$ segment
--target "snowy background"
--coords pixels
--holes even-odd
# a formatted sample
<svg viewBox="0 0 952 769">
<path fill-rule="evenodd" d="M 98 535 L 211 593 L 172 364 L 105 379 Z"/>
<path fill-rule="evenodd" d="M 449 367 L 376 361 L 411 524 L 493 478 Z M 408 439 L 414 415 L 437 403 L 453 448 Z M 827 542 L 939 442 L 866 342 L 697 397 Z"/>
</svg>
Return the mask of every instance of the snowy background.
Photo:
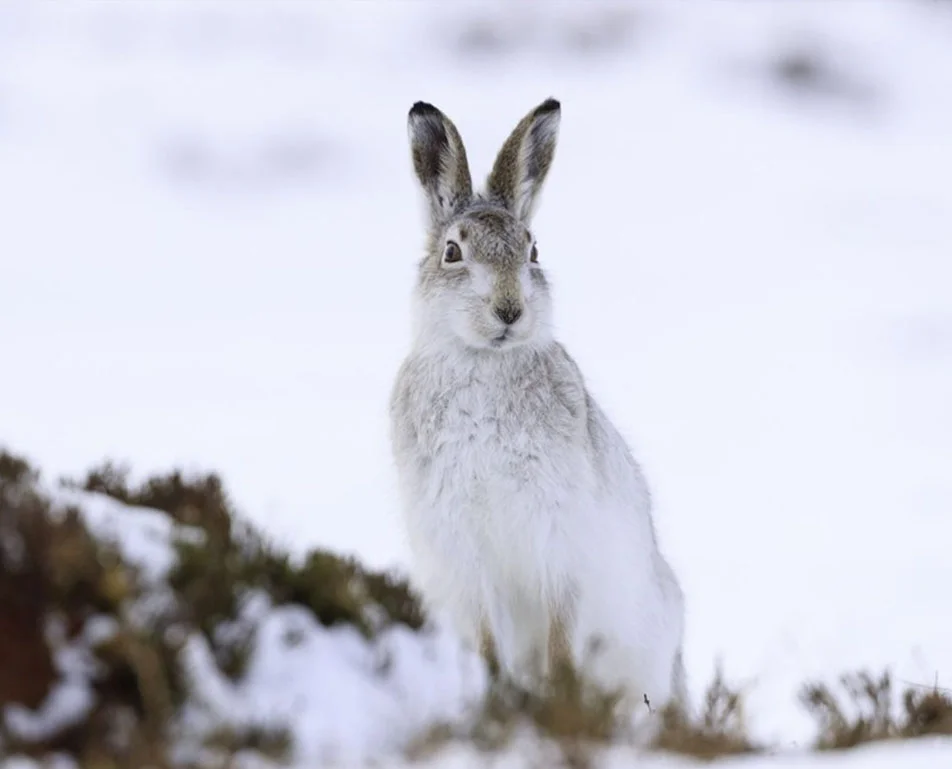
<svg viewBox="0 0 952 769">
<path fill-rule="evenodd" d="M 78 473 L 104 456 L 129 461 L 141 473 L 174 465 L 220 472 L 243 512 L 295 551 L 321 544 L 381 566 L 406 564 L 387 441 L 386 403 L 392 378 L 409 342 L 409 295 L 422 241 L 422 211 L 409 161 L 405 113 L 418 98 L 435 103 L 457 123 L 479 178 L 516 120 L 549 95 L 562 101 L 563 132 L 534 230 L 555 291 L 557 332 L 579 361 L 595 394 L 631 441 L 653 487 L 662 544 L 682 579 L 688 600 L 687 664 L 698 689 L 721 658 L 729 679 L 750 683 L 749 716 L 755 735 L 782 745 L 803 744 L 813 727 L 794 697 L 803 680 L 889 665 L 899 681 L 952 687 L 952 75 L 952 3 L 921 0 L 821 3 L 243 2 L 161 3 L 2 3 L 0 18 L 0 441 L 34 459 L 50 475 Z"/>
</svg>

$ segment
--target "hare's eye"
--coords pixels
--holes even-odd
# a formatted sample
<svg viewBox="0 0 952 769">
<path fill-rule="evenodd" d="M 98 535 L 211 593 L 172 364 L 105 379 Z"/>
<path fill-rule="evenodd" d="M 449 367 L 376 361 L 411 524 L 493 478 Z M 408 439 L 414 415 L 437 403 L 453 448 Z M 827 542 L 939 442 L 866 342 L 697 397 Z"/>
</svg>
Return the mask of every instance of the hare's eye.
<svg viewBox="0 0 952 769">
<path fill-rule="evenodd" d="M 535 243 L 533 243 L 530 254 L 530 262 L 534 263 L 538 263 L 538 252 L 537 247 Z"/>
<path fill-rule="evenodd" d="M 443 254 L 443 263 L 458 263 L 462 261 L 462 252 L 460 247 L 455 241 L 447 241 Z"/>
</svg>

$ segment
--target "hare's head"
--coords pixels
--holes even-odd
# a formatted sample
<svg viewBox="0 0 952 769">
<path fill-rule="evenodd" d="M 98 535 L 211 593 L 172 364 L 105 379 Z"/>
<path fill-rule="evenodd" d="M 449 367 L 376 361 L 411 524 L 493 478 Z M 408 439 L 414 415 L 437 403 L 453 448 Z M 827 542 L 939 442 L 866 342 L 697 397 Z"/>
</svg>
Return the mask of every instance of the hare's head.
<svg viewBox="0 0 952 769">
<path fill-rule="evenodd" d="M 549 339 L 550 297 L 530 224 L 534 206 L 553 159 L 560 119 L 560 104 L 552 98 L 539 105 L 521 120 L 501 148 L 482 192 L 474 193 L 464 145 L 454 124 L 439 109 L 420 101 L 410 109 L 408 120 L 414 170 L 428 200 L 429 230 L 426 255 L 420 263 L 417 295 L 418 331 L 430 340 L 461 343 L 470 347 L 505 350 L 518 345 L 544 342 Z"/>
</svg>

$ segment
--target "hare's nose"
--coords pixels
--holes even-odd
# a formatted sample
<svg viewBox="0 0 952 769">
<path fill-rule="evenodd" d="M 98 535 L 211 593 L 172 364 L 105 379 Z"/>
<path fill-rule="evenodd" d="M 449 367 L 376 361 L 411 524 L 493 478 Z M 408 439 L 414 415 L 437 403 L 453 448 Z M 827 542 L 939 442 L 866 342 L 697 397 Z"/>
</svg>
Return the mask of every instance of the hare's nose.
<svg viewBox="0 0 952 769">
<path fill-rule="evenodd" d="M 509 302 L 496 306 L 494 311 L 496 316 L 503 322 L 508 325 L 512 325 L 521 317 L 523 312 L 520 306 L 512 302 Z"/>
</svg>

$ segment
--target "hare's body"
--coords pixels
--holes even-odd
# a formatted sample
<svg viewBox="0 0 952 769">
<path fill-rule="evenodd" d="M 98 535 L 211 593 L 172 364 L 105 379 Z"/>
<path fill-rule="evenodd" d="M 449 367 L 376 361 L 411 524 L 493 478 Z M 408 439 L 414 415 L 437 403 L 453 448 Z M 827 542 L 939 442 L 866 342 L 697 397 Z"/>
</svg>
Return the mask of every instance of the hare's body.
<svg viewBox="0 0 952 769">
<path fill-rule="evenodd" d="M 431 194 L 433 220 L 430 247 L 420 267 L 414 344 L 397 377 L 391 401 L 392 438 L 409 538 L 423 595 L 473 644 L 491 643 L 503 671 L 517 678 L 544 671 L 554 656 L 582 664 L 589 642 L 601 642 L 589 668 L 600 682 L 660 706 L 683 691 L 680 655 L 684 605 L 677 581 L 657 547 L 646 483 L 626 444 L 591 397 L 576 364 L 548 330 L 550 303 L 545 276 L 535 264 L 535 246 L 525 224 L 555 143 L 549 101 L 522 122 L 502 152 L 485 197 L 472 196 L 461 142 L 452 124 L 432 107 L 417 105 L 410 115 L 417 175 Z"/>
<path fill-rule="evenodd" d="M 460 632 L 476 644 L 485 630 L 491 631 L 503 669 L 516 673 L 547 653 L 550 624 L 560 620 L 568 626 L 577 663 L 588 640 L 601 637 L 605 662 L 593 657 L 594 668 L 610 667 L 654 702 L 665 702 L 671 693 L 672 671 L 682 634 L 681 599 L 678 586 L 655 546 L 645 484 L 624 442 L 586 392 L 578 369 L 559 344 L 551 343 L 541 349 L 522 347 L 503 355 L 494 352 L 460 355 L 419 352 L 411 355 L 402 367 L 394 394 L 394 441 L 410 539 L 424 594 L 452 617 Z M 612 641 L 624 638 L 621 649 Z"/>
</svg>

